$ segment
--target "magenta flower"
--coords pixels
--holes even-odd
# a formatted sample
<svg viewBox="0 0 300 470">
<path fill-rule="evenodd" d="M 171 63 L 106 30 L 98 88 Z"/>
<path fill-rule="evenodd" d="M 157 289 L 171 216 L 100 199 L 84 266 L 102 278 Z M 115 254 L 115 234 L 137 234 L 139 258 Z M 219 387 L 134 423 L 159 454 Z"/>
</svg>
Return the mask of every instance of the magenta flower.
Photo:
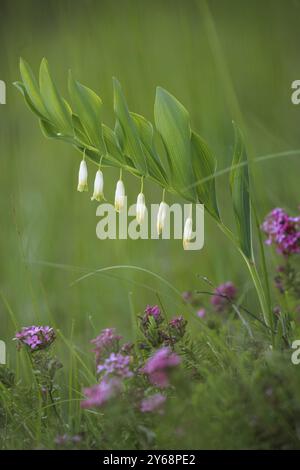
<svg viewBox="0 0 300 470">
<path fill-rule="evenodd" d="M 111 379 L 103 379 L 100 383 L 88 388 L 84 388 L 84 392 L 86 399 L 81 402 L 81 407 L 84 408 L 100 407 L 119 392 L 121 388 L 121 380 L 115 378 Z"/>
<path fill-rule="evenodd" d="M 98 363 L 103 357 L 108 355 L 112 352 L 119 352 L 119 342 L 122 338 L 122 336 L 116 334 L 115 328 L 108 328 L 102 330 L 100 334 L 96 338 L 90 341 L 95 345 L 94 351 L 96 358 L 96 363 Z"/>
<path fill-rule="evenodd" d="M 145 309 L 145 316 L 144 318 L 146 321 L 150 318 L 148 317 L 152 317 L 157 321 L 160 319 L 161 313 L 160 309 L 158 305 L 154 305 L 154 306 L 147 305 Z"/>
<path fill-rule="evenodd" d="M 206 310 L 203 308 L 201 310 L 200 308 L 197 312 L 197 316 L 200 318 L 204 318 L 206 314 Z"/>
<path fill-rule="evenodd" d="M 182 294 L 182 296 L 183 300 L 187 302 L 191 302 L 193 298 L 193 295 L 191 291 L 184 291 Z"/>
<path fill-rule="evenodd" d="M 20 346 L 23 344 L 29 347 L 31 351 L 35 351 L 44 349 L 48 347 L 52 344 L 56 337 L 54 330 L 48 326 L 31 326 L 29 327 L 23 327 L 20 332 L 17 332 L 14 339 L 17 340 Z"/>
<path fill-rule="evenodd" d="M 172 352 L 169 347 L 163 347 L 155 352 L 154 355 L 149 358 L 144 366 L 141 370 L 144 374 L 147 374 L 149 379 L 152 384 L 160 388 L 164 388 L 168 386 L 169 382 L 168 373 L 170 369 L 176 366 L 181 362 L 180 357 L 176 353 Z"/>
<path fill-rule="evenodd" d="M 186 325 L 186 322 L 182 315 L 179 315 L 170 320 L 169 325 L 170 326 L 177 329 L 180 329 Z"/>
<path fill-rule="evenodd" d="M 229 306 L 231 300 L 232 302 L 235 298 L 237 293 L 237 289 L 236 288 L 232 282 L 229 281 L 223 284 L 222 284 L 215 289 L 214 294 L 211 299 L 211 302 L 214 308 L 217 312 L 224 312 Z"/>
<path fill-rule="evenodd" d="M 264 233 L 268 234 L 268 238 L 265 243 L 269 245 L 273 243 L 277 246 L 277 252 L 286 256 L 297 253 L 300 253 L 300 217 L 290 217 L 282 208 L 276 208 L 268 214 L 261 227 Z"/>
<path fill-rule="evenodd" d="M 130 360 L 131 360 L 130 356 L 126 356 L 119 354 L 111 353 L 109 357 L 105 360 L 103 364 L 98 365 L 97 370 L 98 373 L 102 374 L 104 378 L 111 376 L 122 378 L 128 378 L 133 376 L 133 373 L 129 370 Z"/>
<path fill-rule="evenodd" d="M 141 403 L 140 408 L 141 412 L 145 413 L 148 412 L 153 412 L 155 411 L 161 414 L 163 413 L 162 407 L 166 400 L 166 397 L 160 393 L 157 393 L 153 395 L 143 399 Z"/>
<path fill-rule="evenodd" d="M 169 329 L 171 333 L 174 340 L 178 340 L 184 336 L 186 329 L 187 322 L 182 315 L 180 315 L 175 317 L 169 321 Z"/>
</svg>

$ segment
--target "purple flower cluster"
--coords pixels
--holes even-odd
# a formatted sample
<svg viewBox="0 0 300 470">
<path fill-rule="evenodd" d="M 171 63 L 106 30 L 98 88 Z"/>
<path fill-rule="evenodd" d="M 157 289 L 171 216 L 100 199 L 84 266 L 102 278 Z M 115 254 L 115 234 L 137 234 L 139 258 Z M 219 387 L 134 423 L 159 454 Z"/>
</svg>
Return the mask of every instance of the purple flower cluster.
<svg viewBox="0 0 300 470">
<path fill-rule="evenodd" d="M 116 395 L 121 389 L 121 383 L 120 379 L 114 378 L 109 379 L 103 379 L 100 383 L 88 388 L 84 388 L 84 392 L 86 399 L 81 402 L 81 407 L 84 408 L 99 407 L 106 403 L 109 399 Z"/>
<path fill-rule="evenodd" d="M 202 308 L 198 310 L 197 313 L 198 318 L 204 318 L 206 314 L 206 310 L 203 308 Z"/>
<path fill-rule="evenodd" d="M 150 382 L 154 385 L 160 388 L 166 388 L 169 384 L 168 371 L 172 368 L 180 364 L 180 357 L 176 353 L 172 352 L 169 347 L 163 347 L 155 352 L 154 355 L 149 358 L 144 366 L 141 370 L 144 374 L 148 375 Z"/>
<path fill-rule="evenodd" d="M 184 336 L 186 329 L 187 322 L 182 315 L 180 315 L 175 317 L 169 321 L 169 330 L 171 334 L 173 342 L 178 340 Z"/>
<path fill-rule="evenodd" d="M 122 338 L 122 336 L 116 334 L 115 328 L 107 328 L 102 330 L 100 334 L 96 338 L 90 341 L 96 346 L 93 350 L 95 354 L 96 358 L 97 365 L 104 357 L 108 355 L 112 352 L 119 352 L 119 342 Z"/>
<path fill-rule="evenodd" d="M 171 327 L 176 329 L 180 329 L 184 327 L 186 325 L 186 321 L 183 317 L 182 315 L 179 315 L 170 320 L 169 325 Z"/>
<path fill-rule="evenodd" d="M 121 348 L 119 343 L 122 337 L 116 334 L 115 328 L 108 328 L 103 330 L 95 339 L 91 341 L 96 346 L 94 350 L 96 354 L 97 373 L 101 376 L 100 383 L 88 388 L 84 389 L 86 399 L 81 402 L 82 408 L 98 407 L 102 406 L 111 398 L 121 392 L 123 379 L 128 378 L 133 376 L 130 367 L 131 358 L 129 354 L 133 346 L 131 343 L 125 343 Z"/>
<path fill-rule="evenodd" d="M 29 347 L 31 351 L 35 351 L 44 349 L 48 347 L 52 344 L 56 337 L 55 332 L 52 327 L 46 326 L 32 326 L 28 327 L 24 327 L 20 332 L 17 332 L 14 339 L 19 341 L 19 345 L 25 345 Z"/>
<path fill-rule="evenodd" d="M 214 294 L 211 299 L 211 303 L 216 311 L 218 312 L 222 312 L 226 311 L 230 304 L 230 301 L 233 301 L 236 297 L 237 293 L 237 289 L 234 284 L 230 281 L 229 281 L 222 284 L 215 289 Z"/>
<path fill-rule="evenodd" d="M 155 411 L 160 413 L 162 415 L 163 411 L 162 407 L 166 400 L 166 397 L 160 393 L 157 393 L 155 394 L 143 399 L 140 406 L 140 410 L 144 413 L 150 412 L 154 412 Z"/>
<path fill-rule="evenodd" d="M 276 208 L 269 213 L 266 218 L 261 227 L 264 233 L 268 234 L 268 238 L 265 243 L 269 245 L 273 243 L 277 246 L 277 252 L 286 256 L 297 253 L 300 253 L 300 216 L 296 217 L 290 217 L 282 208 Z"/>
<path fill-rule="evenodd" d="M 109 357 L 105 360 L 103 364 L 98 365 L 97 372 L 104 378 L 111 376 L 123 378 L 128 378 L 133 376 L 133 374 L 130 370 L 129 367 L 131 359 L 130 356 L 126 356 L 122 354 L 111 353 Z"/>
<path fill-rule="evenodd" d="M 154 306 L 147 305 L 145 309 L 145 319 L 147 320 L 150 318 L 148 317 L 152 317 L 157 321 L 158 321 L 161 315 L 161 313 L 160 309 L 158 305 L 154 305 Z"/>
</svg>

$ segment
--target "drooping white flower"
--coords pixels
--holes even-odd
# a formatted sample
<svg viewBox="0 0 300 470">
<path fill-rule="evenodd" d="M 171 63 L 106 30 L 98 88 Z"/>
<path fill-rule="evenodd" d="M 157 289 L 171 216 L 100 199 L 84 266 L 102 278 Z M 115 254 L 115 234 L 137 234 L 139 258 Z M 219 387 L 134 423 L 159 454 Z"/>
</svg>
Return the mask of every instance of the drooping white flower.
<svg viewBox="0 0 300 470">
<path fill-rule="evenodd" d="M 146 207 L 145 202 L 145 198 L 143 193 L 142 192 L 138 194 L 136 206 L 136 217 L 138 224 L 142 224 L 143 221 L 145 217 Z"/>
<path fill-rule="evenodd" d="M 103 190 L 104 186 L 104 182 L 103 175 L 102 171 L 99 169 L 98 170 L 96 173 L 94 183 L 94 190 L 93 195 L 91 198 L 91 200 L 95 200 L 100 201 L 104 198 Z"/>
<path fill-rule="evenodd" d="M 165 222 L 169 207 L 164 201 L 162 201 L 159 206 L 159 208 L 157 216 L 157 229 L 158 235 L 160 235 L 164 227 Z"/>
<path fill-rule="evenodd" d="M 193 237 L 192 223 L 192 219 L 190 216 L 186 219 L 184 227 L 183 240 L 183 246 L 185 250 L 188 249 L 189 244 Z"/>
<path fill-rule="evenodd" d="M 115 197 L 115 209 L 118 213 L 119 212 L 123 209 L 125 200 L 125 189 L 123 181 L 121 179 L 119 180 L 118 181 L 116 186 Z"/>
<path fill-rule="evenodd" d="M 88 189 L 88 184 L 87 182 L 88 178 L 88 174 L 87 165 L 85 159 L 83 159 L 80 164 L 78 179 L 78 185 L 77 190 L 80 192 L 87 191 Z"/>
</svg>

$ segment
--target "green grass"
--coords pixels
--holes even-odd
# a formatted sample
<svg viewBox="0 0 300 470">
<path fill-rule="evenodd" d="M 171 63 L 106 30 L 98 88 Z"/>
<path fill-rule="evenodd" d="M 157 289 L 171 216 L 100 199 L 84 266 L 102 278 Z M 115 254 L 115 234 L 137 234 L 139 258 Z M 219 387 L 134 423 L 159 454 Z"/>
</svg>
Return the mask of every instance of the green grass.
<svg viewBox="0 0 300 470">
<path fill-rule="evenodd" d="M 71 2 L 54 0 L 44 1 L 2 2 L 3 15 L 0 31 L 0 78 L 7 83 L 7 104 L 0 107 L 1 255 L 0 338 L 7 342 L 8 364 L 17 371 L 17 378 L 28 384 L 32 379 L 26 355 L 17 353 L 12 338 L 17 328 L 34 323 L 50 324 L 59 330 L 57 353 L 64 365 L 59 375 L 66 402 L 60 406 L 66 419 L 75 429 L 80 419 L 79 397 L 82 385 L 90 384 L 93 367 L 89 341 L 104 327 L 114 326 L 129 340 L 132 336 L 132 316 L 142 311 L 146 304 L 157 303 L 157 291 L 169 315 L 182 313 L 190 320 L 195 335 L 202 325 L 192 319 L 194 314 L 183 305 L 179 293 L 185 290 L 204 289 L 197 275 L 206 276 L 216 284 L 231 279 L 245 296 L 244 301 L 251 311 L 258 312 L 258 303 L 246 270 L 234 249 L 212 221 L 206 218 L 204 250 L 197 252 L 184 252 L 179 241 L 99 241 L 96 237 L 96 205 L 90 202 L 89 195 L 76 192 L 80 155 L 69 146 L 48 140 L 42 136 L 36 120 L 26 107 L 11 83 L 19 78 L 19 56 L 24 57 L 37 70 L 42 57 L 47 57 L 58 85 L 65 95 L 68 69 L 72 69 L 77 79 L 99 93 L 104 103 L 104 121 L 113 126 L 112 85 L 111 77 L 115 76 L 121 81 L 130 109 L 145 116 L 153 122 L 153 105 L 156 85 L 164 87 L 177 97 L 190 112 L 193 128 L 206 138 L 216 155 L 220 172 L 217 183 L 223 219 L 234 227 L 229 194 L 228 177 L 222 170 L 231 164 L 234 140 L 231 121 L 235 116 L 223 73 L 212 49 L 201 1 L 157 0 L 149 2 L 139 0 Z M 291 104 L 290 85 L 300 74 L 298 18 L 300 7 L 295 1 L 229 1 L 209 3 L 222 49 L 222 59 L 227 65 L 251 150 L 253 185 L 259 220 L 274 206 L 284 207 L 294 214 L 299 204 L 299 161 L 300 137 L 299 130 L 300 108 Z M 38 410 L 5 441 L 5 447 L 39 446 L 42 431 L 41 414 Z M 112 202 L 118 170 L 105 170 L 105 195 Z M 134 201 L 139 190 L 139 181 L 127 174 L 124 179 L 130 201 Z M 160 202 L 161 189 L 145 181 L 146 202 Z M 267 269 L 271 281 L 277 258 L 268 249 Z M 88 413 L 89 429 L 96 428 L 96 416 Z M 78 282 L 73 282 L 95 269 L 100 271 Z M 256 158 L 283 152 L 276 158 Z M 20 417 L 26 413 L 20 402 Z M 48 445 L 57 432 L 54 427 Z"/>
</svg>

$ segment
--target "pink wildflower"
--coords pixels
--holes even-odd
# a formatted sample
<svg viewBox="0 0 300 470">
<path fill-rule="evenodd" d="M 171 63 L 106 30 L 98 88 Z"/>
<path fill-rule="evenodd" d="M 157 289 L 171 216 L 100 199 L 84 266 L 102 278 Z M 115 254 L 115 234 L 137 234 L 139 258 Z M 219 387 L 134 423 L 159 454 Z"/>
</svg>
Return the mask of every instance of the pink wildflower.
<svg viewBox="0 0 300 470">
<path fill-rule="evenodd" d="M 99 363 L 99 361 L 112 352 L 119 352 L 119 342 L 122 338 L 122 336 L 116 334 L 115 328 L 107 328 L 102 330 L 100 334 L 94 339 L 90 342 L 95 345 L 93 352 L 95 352 L 96 358 L 96 363 Z"/>
<path fill-rule="evenodd" d="M 161 415 L 163 412 L 162 407 L 166 400 L 166 397 L 160 393 L 158 393 L 143 399 L 140 406 L 140 409 L 143 413 L 148 412 L 153 412 L 155 411 L 160 413 Z"/>
<path fill-rule="evenodd" d="M 237 293 L 237 289 L 236 288 L 232 282 L 229 281 L 223 284 L 222 284 L 215 289 L 214 294 L 211 299 L 211 302 L 214 308 L 217 312 L 223 312 L 227 309 L 230 304 L 230 301 L 233 301 L 235 298 Z"/>
<path fill-rule="evenodd" d="M 273 243 L 277 246 L 277 252 L 287 256 L 296 253 L 300 253 L 300 217 L 290 217 L 282 208 L 276 208 L 269 213 L 266 218 L 261 227 L 264 233 L 268 234 L 268 238 L 265 243 L 269 245 Z"/>
<path fill-rule="evenodd" d="M 163 347 L 155 352 L 154 355 L 149 358 L 144 366 L 141 370 L 144 373 L 148 375 L 150 382 L 160 388 L 164 388 L 169 385 L 168 370 L 176 366 L 180 363 L 180 357 L 176 353 L 172 352 L 169 347 Z"/>
<path fill-rule="evenodd" d="M 121 381 L 115 378 L 113 379 L 103 379 L 100 383 L 88 388 L 84 388 L 84 392 L 86 399 L 81 402 L 81 407 L 86 408 L 99 407 L 106 403 L 109 399 L 116 395 L 120 391 L 121 385 Z"/>
<path fill-rule="evenodd" d="M 35 351 L 44 349 L 48 347 L 52 344 L 56 337 L 55 332 L 52 327 L 46 326 L 32 326 L 28 327 L 23 327 L 20 332 L 17 332 L 14 339 L 19 341 L 19 345 L 28 345 L 31 351 Z"/>
</svg>

